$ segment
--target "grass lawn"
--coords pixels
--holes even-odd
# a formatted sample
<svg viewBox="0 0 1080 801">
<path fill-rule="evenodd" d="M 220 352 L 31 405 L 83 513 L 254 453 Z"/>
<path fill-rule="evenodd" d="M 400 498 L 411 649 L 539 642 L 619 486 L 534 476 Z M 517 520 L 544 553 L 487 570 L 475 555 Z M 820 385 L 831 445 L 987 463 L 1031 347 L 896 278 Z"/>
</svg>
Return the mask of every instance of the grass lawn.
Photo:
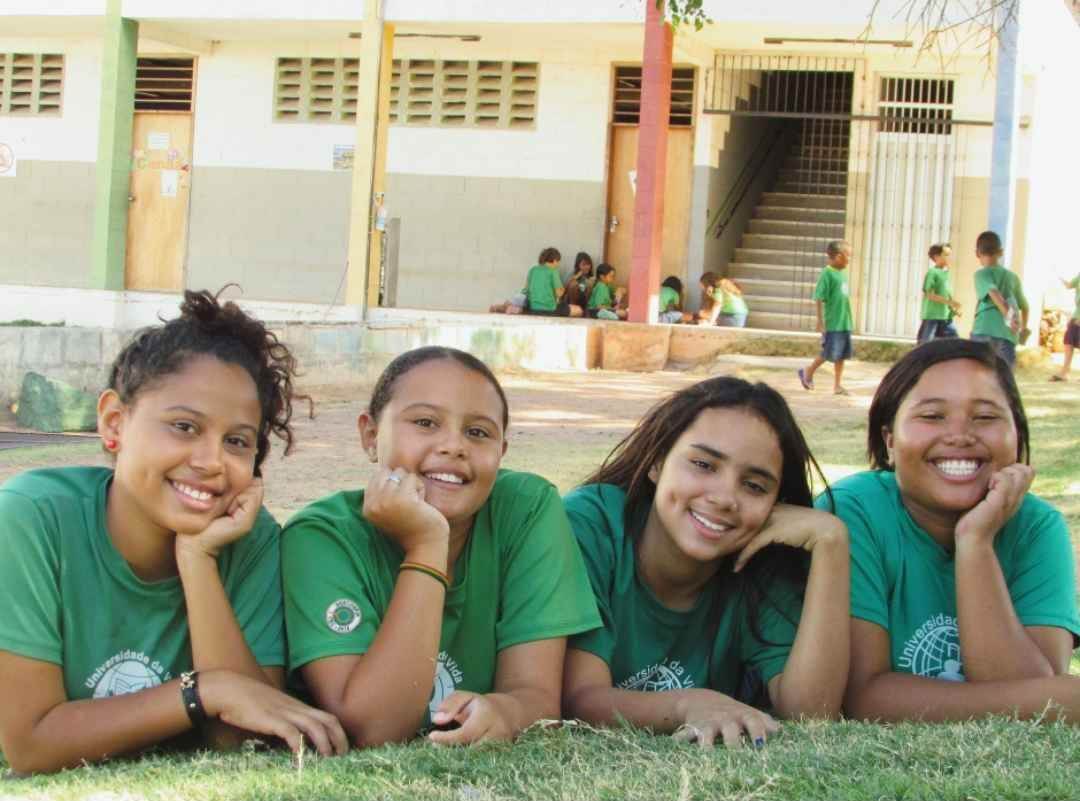
<svg viewBox="0 0 1080 801">
<path fill-rule="evenodd" d="M 579 725 L 529 730 L 516 745 L 442 750 L 420 743 L 353 753 L 337 760 L 306 756 L 301 766 L 287 752 L 251 750 L 233 754 L 176 755 L 159 753 L 48 777 L 0 780 L 0 800 L 23 798 L 131 801 L 138 799 L 271 799 L 342 798 L 483 800 L 521 798 L 590 800 L 595 799 L 1043 799 L 1080 797 L 1080 728 L 996 719 L 955 725 L 785 724 L 763 749 L 708 750 L 625 729 L 598 731 Z M 505 378 L 513 416 L 511 443 L 505 466 L 543 473 L 565 491 L 581 480 L 660 395 L 704 377 L 705 373 L 661 373 L 648 376 L 599 373 L 588 376 L 509 375 Z M 319 495 L 364 480 L 369 468 L 351 439 L 352 422 L 366 396 L 362 390 L 319 388 L 316 420 L 298 420 L 299 449 L 285 462 L 273 457 L 266 467 L 268 504 L 280 520 Z M 863 468 L 866 408 L 883 367 L 853 362 L 846 376 L 854 396 L 838 399 L 821 390 L 805 394 L 793 377 L 798 360 L 733 357 L 717 364 L 710 372 L 730 372 L 771 383 L 787 395 L 816 455 L 831 480 Z M 1048 384 L 1048 372 L 1032 370 L 1019 378 L 1031 421 L 1037 492 L 1065 512 L 1075 539 L 1080 535 L 1080 384 Z M 97 462 L 101 454 L 95 444 L 0 451 L 0 480 L 29 467 Z"/>
</svg>

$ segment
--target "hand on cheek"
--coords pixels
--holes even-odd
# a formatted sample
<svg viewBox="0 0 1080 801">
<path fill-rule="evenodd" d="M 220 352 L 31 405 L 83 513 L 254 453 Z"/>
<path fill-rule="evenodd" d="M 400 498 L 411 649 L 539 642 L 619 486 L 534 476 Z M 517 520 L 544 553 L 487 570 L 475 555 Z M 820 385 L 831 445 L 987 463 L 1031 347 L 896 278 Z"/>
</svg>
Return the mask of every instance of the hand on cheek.
<svg viewBox="0 0 1080 801">
<path fill-rule="evenodd" d="M 179 532 L 176 541 L 177 556 L 184 552 L 196 551 L 215 558 L 224 547 L 240 539 L 250 532 L 253 527 L 262 504 L 264 492 L 262 478 L 254 478 L 250 485 L 233 498 L 224 514 L 214 520 L 200 532 L 188 534 Z"/>
<path fill-rule="evenodd" d="M 962 516 L 957 523 L 955 531 L 958 547 L 966 542 L 992 543 L 997 534 L 1018 511 L 1034 479 L 1034 468 L 1020 463 L 1014 463 L 992 474 L 985 497 L 974 507 Z"/>
</svg>

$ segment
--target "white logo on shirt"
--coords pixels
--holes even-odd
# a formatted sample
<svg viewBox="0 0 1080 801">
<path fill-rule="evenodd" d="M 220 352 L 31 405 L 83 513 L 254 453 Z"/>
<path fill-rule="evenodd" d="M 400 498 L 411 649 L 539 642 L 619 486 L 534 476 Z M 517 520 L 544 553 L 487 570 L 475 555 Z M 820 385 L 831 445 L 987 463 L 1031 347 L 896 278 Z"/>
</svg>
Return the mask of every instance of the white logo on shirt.
<svg viewBox="0 0 1080 801">
<path fill-rule="evenodd" d="M 956 618 L 940 613 L 929 618 L 919 627 L 905 644 L 898 665 L 916 675 L 952 681 L 965 681 L 960 650 L 959 634 Z"/>
<path fill-rule="evenodd" d="M 93 691 L 93 698 L 103 698 L 126 694 L 151 688 L 171 679 L 171 673 L 159 662 L 151 659 L 144 653 L 131 650 L 124 650 L 112 656 L 96 669 L 85 681 L 85 686 Z"/>
<path fill-rule="evenodd" d="M 358 627 L 362 620 L 362 612 L 358 604 L 349 599 L 339 599 L 329 605 L 325 614 L 326 623 L 331 630 L 340 634 L 350 633 Z"/>
<path fill-rule="evenodd" d="M 442 651 L 438 656 L 433 685 L 433 689 L 429 705 L 429 712 L 432 716 L 443 701 L 453 693 L 463 680 L 463 673 L 458 664 L 446 651 Z"/>
<path fill-rule="evenodd" d="M 689 674 L 679 660 L 669 662 L 666 658 L 662 663 L 652 665 L 642 669 L 619 683 L 618 687 L 622 689 L 649 692 L 656 692 L 681 689 L 694 687 L 693 677 Z"/>
</svg>

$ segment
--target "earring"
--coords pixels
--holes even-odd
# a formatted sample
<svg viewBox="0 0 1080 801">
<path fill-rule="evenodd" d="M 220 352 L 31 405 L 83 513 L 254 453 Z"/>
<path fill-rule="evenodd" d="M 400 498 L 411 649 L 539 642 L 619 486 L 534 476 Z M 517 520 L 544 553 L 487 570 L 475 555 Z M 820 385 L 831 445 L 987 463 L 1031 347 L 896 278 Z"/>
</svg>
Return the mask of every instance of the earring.
<svg viewBox="0 0 1080 801">
<path fill-rule="evenodd" d="M 118 442 L 113 439 L 104 439 L 103 442 L 105 449 L 111 452 L 116 450 L 118 446 Z"/>
</svg>

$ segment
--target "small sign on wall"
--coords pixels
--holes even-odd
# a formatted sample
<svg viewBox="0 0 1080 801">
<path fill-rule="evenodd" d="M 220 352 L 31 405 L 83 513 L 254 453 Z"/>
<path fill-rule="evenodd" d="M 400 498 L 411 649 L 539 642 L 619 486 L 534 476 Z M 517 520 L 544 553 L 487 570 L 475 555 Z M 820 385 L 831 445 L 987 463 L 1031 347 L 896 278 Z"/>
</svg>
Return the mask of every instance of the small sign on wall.
<svg viewBox="0 0 1080 801">
<path fill-rule="evenodd" d="M 0 177 L 16 177 L 17 171 L 17 161 L 14 150 L 10 145 L 0 142 Z"/>
<path fill-rule="evenodd" d="M 167 169 L 161 171 L 161 197 L 174 198 L 178 195 L 180 171 Z"/>
<path fill-rule="evenodd" d="M 334 145 L 333 150 L 332 168 L 336 171 L 347 171 L 352 170 L 354 161 L 354 145 Z"/>
<path fill-rule="evenodd" d="M 147 150 L 157 150 L 166 151 L 170 149 L 170 136 L 168 132 L 152 132 L 148 134 L 147 141 Z"/>
</svg>

